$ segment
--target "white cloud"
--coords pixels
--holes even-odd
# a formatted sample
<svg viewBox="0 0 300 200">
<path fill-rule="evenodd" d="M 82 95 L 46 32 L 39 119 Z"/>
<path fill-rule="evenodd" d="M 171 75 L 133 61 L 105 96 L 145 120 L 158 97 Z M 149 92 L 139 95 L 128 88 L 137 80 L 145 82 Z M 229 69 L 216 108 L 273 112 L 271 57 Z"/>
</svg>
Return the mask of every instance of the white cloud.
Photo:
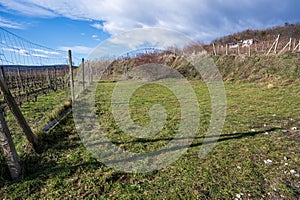
<svg viewBox="0 0 300 200">
<path fill-rule="evenodd" d="M 193 38 L 207 41 L 223 35 L 229 33 L 240 31 L 247 28 L 263 28 L 277 24 L 283 24 L 285 21 L 294 22 L 300 21 L 299 6 L 297 1 L 293 0 L 266 0 L 262 1 L 258 0 L 246 0 L 242 1 L 234 0 L 191 0 L 187 1 L 183 0 L 136 0 L 132 3 L 122 0 L 56 0 L 16 0 L 12 1 L 4 0 L 0 0 L 0 4 L 6 8 L 20 12 L 24 14 L 43 17 L 49 17 L 62 16 L 74 19 L 101 21 L 101 23 L 95 23 L 91 25 L 95 28 L 103 30 L 113 35 L 136 28 L 154 27 L 167 28 L 185 33 Z"/>
<path fill-rule="evenodd" d="M 35 57 L 48 58 L 48 56 L 41 54 L 30 54 Z"/>
<path fill-rule="evenodd" d="M 92 38 L 96 39 L 97 37 L 98 39 L 98 35 L 92 35 Z"/>
<path fill-rule="evenodd" d="M 3 47 L 2 50 L 12 52 L 25 56 L 29 56 L 31 54 L 29 52 L 24 49 L 18 48 L 19 47 L 11 48 Z"/>
<path fill-rule="evenodd" d="M 103 29 L 103 25 L 99 23 L 93 23 L 95 24 L 91 24 L 91 26 L 99 30 L 102 30 Z"/>
<path fill-rule="evenodd" d="M 3 27 L 17 29 L 23 29 L 24 27 L 24 25 L 17 22 L 12 21 L 4 18 L 0 16 L 0 27 Z"/>
<path fill-rule="evenodd" d="M 5 7 L 11 10 L 17 11 L 27 15 L 33 16 L 46 17 L 54 17 L 58 15 L 53 11 L 51 11 L 47 6 L 43 6 L 43 4 L 38 4 L 34 1 L 28 0 L 13 0 L 9 1 L 5 0 L 0 0 L 0 2 L 1 6 Z"/>
<path fill-rule="evenodd" d="M 63 51 L 68 51 L 69 49 L 76 54 L 89 54 L 94 48 L 83 46 L 74 46 L 70 47 L 64 46 L 62 46 L 57 49 Z"/>
<path fill-rule="evenodd" d="M 49 55 L 60 55 L 60 53 L 58 52 L 53 51 L 49 51 L 41 49 L 32 49 L 33 51 L 38 52 Z"/>
<path fill-rule="evenodd" d="M 118 56 L 128 52 L 149 48 L 161 49 L 162 50 L 167 49 L 171 47 L 175 47 L 182 48 L 187 45 L 192 43 L 193 41 L 181 33 L 170 30 L 158 28 L 146 28 L 144 29 L 137 29 L 114 36 L 105 41 L 99 46 L 89 55 L 89 59 L 93 60 L 101 57 L 105 57 Z"/>
</svg>

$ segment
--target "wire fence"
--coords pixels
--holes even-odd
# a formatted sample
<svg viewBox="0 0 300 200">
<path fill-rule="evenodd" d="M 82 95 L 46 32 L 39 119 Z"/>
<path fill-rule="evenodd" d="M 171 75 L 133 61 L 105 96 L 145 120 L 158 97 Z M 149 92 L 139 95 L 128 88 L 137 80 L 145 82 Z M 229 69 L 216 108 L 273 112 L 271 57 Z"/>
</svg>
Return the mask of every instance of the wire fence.
<svg viewBox="0 0 300 200">
<path fill-rule="evenodd" d="M 67 52 L 57 50 L 41 45 L 34 43 L 0 27 L 0 59 L 1 73 L 8 88 L 15 99 L 17 104 L 20 105 L 27 101 L 36 100 L 39 95 L 46 94 L 61 88 L 68 87 L 69 85 L 69 61 Z M 2 91 L 0 92 L 0 108 L 6 107 L 6 105 Z M 79 59 L 74 58 L 72 59 L 78 62 Z"/>
<path fill-rule="evenodd" d="M 73 62 L 69 53 L 52 49 L 51 48 L 36 44 L 14 34 L 0 27 L 0 89 L 0 142 L 1 152 L 4 156 L 12 178 L 17 179 L 21 173 L 21 169 L 18 157 L 10 131 L 14 126 L 9 127 L 5 118 L 5 111 L 9 108 L 23 132 L 35 151 L 39 153 L 41 152 L 41 145 L 38 138 L 33 132 L 26 120 L 19 107 L 21 105 L 25 102 L 33 100 L 37 100 L 37 97 L 43 94 L 46 94 L 71 85 L 70 77 L 73 72 Z"/>
</svg>

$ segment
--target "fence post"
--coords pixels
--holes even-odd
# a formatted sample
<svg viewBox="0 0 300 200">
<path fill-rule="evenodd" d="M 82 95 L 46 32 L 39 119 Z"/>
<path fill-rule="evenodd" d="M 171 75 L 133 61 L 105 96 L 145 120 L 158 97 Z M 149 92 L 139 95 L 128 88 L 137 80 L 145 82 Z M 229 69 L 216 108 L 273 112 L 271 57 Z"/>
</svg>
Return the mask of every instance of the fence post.
<svg viewBox="0 0 300 200">
<path fill-rule="evenodd" d="M 71 95 L 71 99 L 73 103 L 75 98 L 74 93 L 74 82 L 73 77 L 74 79 L 73 75 L 73 71 L 72 60 L 72 55 L 71 50 L 68 50 L 69 64 L 70 81 Z"/>
<path fill-rule="evenodd" d="M 26 136 L 26 137 L 28 140 L 33 146 L 33 147 L 37 153 L 40 153 L 39 148 L 39 144 L 38 140 L 27 123 L 27 121 L 26 121 L 15 100 L 11 94 L 8 88 L 2 74 L 0 77 L 0 87 L 2 91 L 7 104 L 12 112 L 16 119 Z"/>
<path fill-rule="evenodd" d="M 249 45 L 248 48 L 248 55 L 250 58 L 251 54 L 251 45 Z"/>
<path fill-rule="evenodd" d="M 5 73 L 4 68 L 5 67 L 1 66 L 1 72 L 3 77 L 5 81 L 6 83 L 7 81 Z"/>
<path fill-rule="evenodd" d="M 83 57 L 82 59 L 82 76 L 83 86 L 82 84 L 83 88 L 84 91 L 85 88 L 85 68 L 84 64 L 85 66 L 84 59 Z"/>
<path fill-rule="evenodd" d="M 49 70 L 47 67 L 46 74 L 46 79 L 48 83 L 49 87 L 50 89 L 51 87 L 51 79 L 49 71 Z"/>
<path fill-rule="evenodd" d="M 20 67 L 17 67 L 17 73 L 19 81 L 20 87 L 20 89 L 24 92 L 25 91 L 23 86 L 23 82 L 20 70 Z"/>
<path fill-rule="evenodd" d="M 215 57 L 217 55 L 215 45 L 213 42 L 213 50 Z"/>
<path fill-rule="evenodd" d="M 277 38 L 274 50 L 275 55 L 277 53 L 278 43 L 279 43 L 280 33 Z"/>
<path fill-rule="evenodd" d="M 228 45 L 227 43 L 225 48 L 226 48 L 225 52 L 226 50 L 226 55 L 228 55 Z"/>
<path fill-rule="evenodd" d="M 55 92 L 57 89 L 57 68 L 58 67 L 54 66 L 54 88 L 53 88 Z"/>
<path fill-rule="evenodd" d="M 90 85 L 92 82 L 92 76 L 91 78 L 92 74 L 92 71 L 90 63 L 88 66 L 88 81 Z"/>
<path fill-rule="evenodd" d="M 97 77 L 98 72 L 96 67 L 94 72 L 92 66 L 90 66 L 90 79 L 92 85 L 93 81 L 93 72 L 97 73 L 96 74 Z"/>
<path fill-rule="evenodd" d="M 19 159 L 12 140 L 11 135 L 5 120 L 3 111 L 4 110 L 0 109 L 0 146 L 2 146 L 4 156 L 6 159 L 7 165 L 12 179 L 18 179 L 21 173 L 21 168 L 19 163 Z"/>
</svg>

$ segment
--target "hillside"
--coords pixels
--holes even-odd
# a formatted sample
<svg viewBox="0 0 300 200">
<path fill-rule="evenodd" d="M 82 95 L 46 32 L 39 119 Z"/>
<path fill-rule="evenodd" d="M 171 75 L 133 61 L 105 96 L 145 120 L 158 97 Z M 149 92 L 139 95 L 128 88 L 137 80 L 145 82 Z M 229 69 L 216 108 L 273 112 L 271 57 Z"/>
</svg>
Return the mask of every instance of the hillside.
<svg viewBox="0 0 300 200">
<path fill-rule="evenodd" d="M 292 82 L 300 78 L 300 60 L 298 54 L 285 54 L 280 56 L 272 55 L 255 55 L 250 57 L 244 56 L 229 55 L 217 56 L 212 57 L 222 76 L 224 81 L 262 82 L 280 82 L 287 81 Z M 120 78 L 124 73 L 124 66 L 127 66 L 128 70 L 147 63 L 154 63 L 167 65 L 175 69 L 184 76 L 190 79 L 200 79 L 201 77 L 190 63 L 185 59 L 179 56 L 175 56 L 169 53 L 170 54 L 159 54 L 143 55 L 137 58 L 133 58 L 115 61 L 109 66 L 104 79 L 109 78 Z"/>
<path fill-rule="evenodd" d="M 221 74 L 222 74 L 223 80 L 228 81 L 258 82 L 292 82 L 298 79 L 299 81 L 300 73 L 300 64 L 299 57 L 295 54 L 286 54 L 281 56 L 272 56 L 258 55 L 250 57 L 234 56 L 218 56 L 214 57 L 215 62 L 218 67 Z"/>
<path fill-rule="evenodd" d="M 241 32 L 224 36 L 213 41 L 212 42 L 216 44 L 225 44 L 240 41 L 240 40 L 253 39 L 256 41 L 267 41 L 272 40 L 277 37 L 278 33 L 279 34 L 287 38 L 299 38 L 300 34 L 300 23 L 293 24 L 285 23 L 285 25 L 281 26 L 277 26 L 263 30 L 253 30 L 249 29 Z"/>
</svg>

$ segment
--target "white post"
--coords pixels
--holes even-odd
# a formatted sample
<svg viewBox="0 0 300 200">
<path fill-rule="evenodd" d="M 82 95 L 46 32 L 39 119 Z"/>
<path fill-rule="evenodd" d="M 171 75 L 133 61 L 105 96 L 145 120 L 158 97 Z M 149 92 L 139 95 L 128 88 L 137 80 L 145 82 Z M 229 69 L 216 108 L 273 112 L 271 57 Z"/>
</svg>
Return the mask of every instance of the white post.
<svg viewBox="0 0 300 200">
<path fill-rule="evenodd" d="M 225 52 L 226 50 L 226 55 L 228 55 L 228 45 L 227 43 L 225 48 L 226 48 Z"/>
<path fill-rule="evenodd" d="M 216 52 L 215 44 L 213 42 L 213 50 L 215 57 L 217 55 Z"/>
<path fill-rule="evenodd" d="M 275 49 L 274 47 L 274 52 L 276 55 L 277 51 L 278 44 L 279 42 L 280 34 L 279 34 L 276 40 Z"/>
</svg>

